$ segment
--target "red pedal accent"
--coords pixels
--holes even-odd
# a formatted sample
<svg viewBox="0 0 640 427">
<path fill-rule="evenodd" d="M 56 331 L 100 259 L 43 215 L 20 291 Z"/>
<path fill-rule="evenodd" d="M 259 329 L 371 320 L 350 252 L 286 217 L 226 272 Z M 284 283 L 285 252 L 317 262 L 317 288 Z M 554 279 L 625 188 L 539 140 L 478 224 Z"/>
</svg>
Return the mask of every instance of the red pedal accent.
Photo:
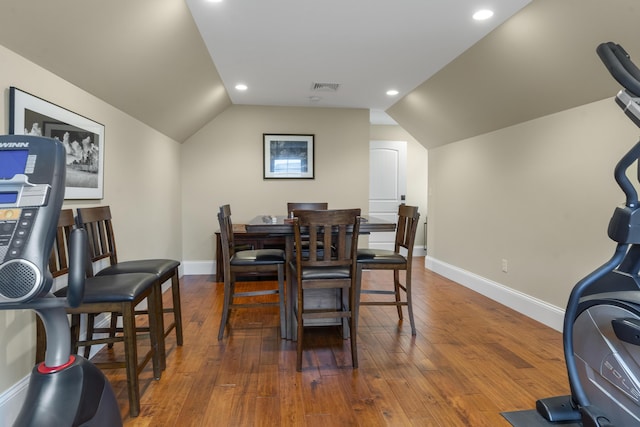
<svg viewBox="0 0 640 427">
<path fill-rule="evenodd" d="M 42 374 L 51 374 L 62 370 L 68 367 L 74 363 L 75 361 L 75 356 L 71 355 L 68 362 L 62 365 L 52 367 L 46 366 L 44 362 L 40 363 L 38 366 L 38 372 Z"/>
</svg>

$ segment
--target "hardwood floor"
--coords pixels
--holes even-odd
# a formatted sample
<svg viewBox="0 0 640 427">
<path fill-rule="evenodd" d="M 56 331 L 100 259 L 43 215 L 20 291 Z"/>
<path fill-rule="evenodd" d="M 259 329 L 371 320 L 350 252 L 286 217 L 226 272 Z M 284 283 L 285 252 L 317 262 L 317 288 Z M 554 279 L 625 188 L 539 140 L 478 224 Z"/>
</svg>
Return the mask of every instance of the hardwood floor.
<svg viewBox="0 0 640 427">
<path fill-rule="evenodd" d="M 343 340 L 337 328 L 312 328 L 305 335 L 305 350 L 302 374 L 295 371 L 295 343 L 280 339 L 277 309 L 239 310 L 231 315 L 231 334 L 217 342 L 217 328 L 221 313 L 222 285 L 213 282 L 213 276 L 186 276 L 182 278 L 184 347 L 176 347 L 173 333 L 168 339 L 167 368 L 159 381 L 153 381 L 150 368 L 142 373 L 141 414 L 136 418 L 129 418 L 124 370 L 105 371 L 116 392 L 126 426 L 444 426 L 509 426 L 499 412 L 533 408 L 538 398 L 568 393 L 561 341 L 561 334 L 424 268 L 424 258 L 417 258 L 413 264 L 414 310 L 418 336 L 411 337 L 409 322 L 399 324 L 395 307 L 361 307 L 358 337 L 359 369 L 352 370 L 348 340 Z M 380 288 L 391 279 L 391 272 L 364 273 L 363 287 Z M 110 358 L 121 349 L 100 351 L 96 358 Z M 259 281 L 242 286 L 260 286 Z"/>
</svg>

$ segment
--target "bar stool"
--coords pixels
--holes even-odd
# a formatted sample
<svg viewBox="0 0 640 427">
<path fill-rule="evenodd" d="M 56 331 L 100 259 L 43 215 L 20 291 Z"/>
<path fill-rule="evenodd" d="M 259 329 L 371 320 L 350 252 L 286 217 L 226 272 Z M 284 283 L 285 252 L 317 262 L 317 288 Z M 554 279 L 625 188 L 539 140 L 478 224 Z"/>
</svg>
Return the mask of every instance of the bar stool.
<svg viewBox="0 0 640 427">
<path fill-rule="evenodd" d="M 173 314 L 173 320 L 165 329 L 163 315 L 159 320 L 161 329 L 165 338 L 174 329 L 176 334 L 176 345 L 183 346 L 183 334 L 181 310 L 179 278 L 179 261 L 168 259 L 149 259 L 125 261 L 118 261 L 115 236 L 113 229 L 112 218 L 109 206 L 98 206 L 100 207 L 82 208 L 77 208 L 77 225 L 86 229 L 89 243 L 90 258 L 93 263 L 108 258 L 110 265 L 97 272 L 96 276 L 116 275 L 126 273 L 148 273 L 156 275 L 159 296 L 162 305 L 162 294 L 161 285 L 171 279 L 172 307 L 162 307 L 162 313 L 169 313 Z M 88 321 L 87 333 L 90 337 L 93 332 L 93 315 Z M 166 365 L 164 343 L 161 349 L 161 358 L 163 369 Z M 114 328 L 117 317 L 113 315 L 111 328 Z M 145 311 L 138 311 L 139 315 Z"/>
<path fill-rule="evenodd" d="M 416 335 L 416 331 L 413 313 L 411 286 L 411 279 L 412 257 L 416 231 L 420 215 L 416 206 L 399 205 L 398 220 L 395 239 L 394 250 L 374 249 L 358 249 L 358 289 L 357 296 L 358 302 L 357 307 L 365 305 L 375 305 L 380 306 L 389 305 L 396 306 L 399 319 L 403 320 L 402 306 L 407 306 L 409 316 L 412 335 Z M 361 277 L 363 269 L 372 270 L 393 270 L 393 290 L 381 290 L 361 289 Z M 373 300 L 360 301 L 360 294 L 394 295 L 394 300 Z M 401 283 L 399 274 L 401 270 L 405 270 L 405 283 Z M 401 299 L 401 291 L 405 292 L 406 299 Z M 406 256 L 401 253 L 402 249 L 406 250 Z"/>
<path fill-rule="evenodd" d="M 238 308 L 255 308 L 269 306 L 279 306 L 281 337 L 286 337 L 284 275 L 285 253 L 282 249 L 263 249 L 236 251 L 233 238 L 233 225 L 231 219 L 231 210 L 228 204 L 220 207 L 218 215 L 221 239 L 224 282 L 223 308 L 218 336 L 218 341 L 223 338 L 225 328 L 228 322 L 231 310 Z M 278 277 L 278 287 L 244 292 L 236 292 L 235 288 L 236 282 L 236 273 L 246 273 L 249 272 L 276 272 Z M 236 299 L 244 299 L 262 295 L 271 295 L 278 294 L 278 302 L 251 302 L 245 303 L 235 302 Z"/>
<path fill-rule="evenodd" d="M 89 346 L 99 344 L 113 344 L 119 342 L 124 344 L 125 360 L 93 363 L 101 369 L 114 368 L 125 368 L 130 408 L 129 412 L 132 417 L 138 416 L 140 409 L 140 399 L 139 374 L 152 360 L 154 379 L 160 379 L 162 370 L 160 349 L 162 337 L 158 319 L 161 315 L 156 275 L 145 273 L 134 273 L 97 277 L 93 276 L 90 264 L 87 269 L 83 301 L 78 307 L 65 309 L 71 316 L 71 337 L 72 353 L 77 354 L 79 346 Z M 64 209 L 60 214 L 54 247 L 49 262 L 49 268 L 54 278 L 68 273 L 68 239 L 75 222 L 72 209 Z M 80 340 L 80 315 L 85 314 L 94 316 L 113 312 L 121 313 L 123 320 L 121 334 L 95 339 L 91 336 L 84 340 Z M 150 348 L 139 364 L 137 340 L 140 328 L 136 327 L 135 307 L 145 301 L 148 306 Z M 36 356 L 38 362 L 44 359 L 45 345 L 44 328 L 39 320 Z M 67 288 L 63 287 L 54 293 L 56 297 L 66 297 Z"/>
<path fill-rule="evenodd" d="M 296 252 L 296 257 L 290 266 L 295 281 L 296 303 L 294 307 L 294 317 L 297 323 L 297 355 L 296 368 L 298 372 L 302 370 L 303 333 L 306 321 L 314 319 L 328 319 L 339 318 L 343 320 L 343 329 L 348 328 L 350 332 L 352 363 L 353 369 L 358 367 L 357 351 L 356 306 L 357 245 L 359 233 L 360 217 L 360 209 L 346 209 L 342 210 L 299 210 L 294 212 L 293 224 L 296 245 L 300 247 L 304 238 L 308 237 L 308 250 L 300 250 Z M 340 307 L 306 307 L 305 302 L 305 293 L 319 289 L 334 289 L 341 291 Z M 324 250 L 330 246 L 332 250 Z"/>
</svg>

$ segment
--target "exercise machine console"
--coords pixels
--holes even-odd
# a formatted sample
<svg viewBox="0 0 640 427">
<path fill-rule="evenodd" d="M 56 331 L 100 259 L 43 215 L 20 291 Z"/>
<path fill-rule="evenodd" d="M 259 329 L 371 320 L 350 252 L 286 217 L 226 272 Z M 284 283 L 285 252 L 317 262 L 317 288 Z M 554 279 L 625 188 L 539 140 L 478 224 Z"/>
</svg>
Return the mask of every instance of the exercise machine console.
<svg viewBox="0 0 640 427">
<path fill-rule="evenodd" d="M 55 241 L 58 220 L 64 197 L 66 170 L 66 155 L 64 146 L 58 140 L 28 135 L 0 135 L 0 310 L 33 309 L 43 322 L 47 337 L 47 347 L 44 362 L 34 367 L 30 379 L 25 401 L 14 425 L 18 427 L 37 426 L 122 426 L 122 421 L 113 390 L 101 371 L 84 358 L 70 354 L 70 330 L 65 308 L 77 306 L 82 302 L 84 286 L 86 255 L 86 235 L 82 229 L 74 229 L 69 240 L 69 269 L 67 298 L 57 298 L 51 294 L 53 279 L 48 269 L 49 258 Z"/>
<path fill-rule="evenodd" d="M 636 177 L 640 183 L 640 141 L 624 155 L 615 167 L 615 178 L 626 197 L 625 205 L 615 209 L 608 227 L 608 235 L 617 245 L 610 260 L 576 284 L 569 297 L 564 318 L 563 343 L 571 395 L 541 399 L 536 402 L 537 411 L 550 422 L 581 422 L 584 427 L 599 426 L 640 426 L 640 209 L 637 190 L 626 172 L 635 164 L 637 168 Z M 620 45 L 608 41 L 598 46 L 597 53 L 611 74 L 623 87 L 616 96 L 616 102 L 633 122 L 640 127 L 640 71 Z"/>
</svg>

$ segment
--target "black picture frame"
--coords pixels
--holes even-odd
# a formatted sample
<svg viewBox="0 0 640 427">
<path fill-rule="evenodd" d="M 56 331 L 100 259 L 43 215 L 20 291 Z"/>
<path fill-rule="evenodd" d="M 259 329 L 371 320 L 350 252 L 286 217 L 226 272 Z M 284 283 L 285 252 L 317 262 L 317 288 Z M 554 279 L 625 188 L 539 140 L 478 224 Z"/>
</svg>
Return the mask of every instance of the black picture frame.
<svg viewBox="0 0 640 427">
<path fill-rule="evenodd" d="M 67 167 L 65 193 L 65 199 L 103 199 L 104 165 L 104 144 L 105 126 L 99 123 L 38 97 L 14 87 L 10 87 L 10 111 L 9 134 L 28 134 L 55 138 L 61 141 L 65 147 L 67 154 Z"/>
<path fill-rule="evenodd" d="M 263 179 L 315 179 L 314 134 L 264 134 L 263 136 Z"/>
</svg>

